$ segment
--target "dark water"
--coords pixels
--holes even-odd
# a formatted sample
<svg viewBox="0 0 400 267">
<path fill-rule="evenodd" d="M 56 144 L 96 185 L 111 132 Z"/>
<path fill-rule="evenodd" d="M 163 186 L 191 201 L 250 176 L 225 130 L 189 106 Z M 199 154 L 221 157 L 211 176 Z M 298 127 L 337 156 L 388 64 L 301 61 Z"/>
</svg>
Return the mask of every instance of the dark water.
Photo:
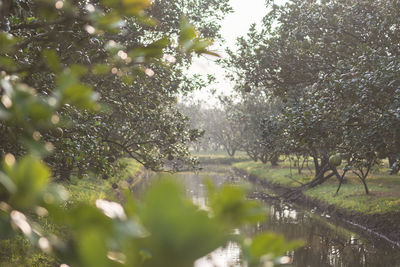
<svg viewBox="0 0 400 267">
<path fill-rule="evenodd" d="M 258 224 L 255 228 L 240 230 L 250 234 L 270 230 L 283 234 L 288 240 L 295 239 L 302 239 L 306 242 L 305 246 L 295 251 L 286 252 L 292 262 L 290 266 L 307 267 L 344 266 L 353 267 L 365 266 L 378 267 L 400 267 L 400 249 L 374 236 L 349 228 L 349 226 L 343 227 L 343 223 L 336 221 L 327 214 L 317 214 L 310 210 L 305 210 L 282 201 L 273 200 L 264 202 L 270 212 L 267 216 L 267 223 Z M 197 174 L 193 173 L 184 173 L 179 175 L 183 181 L 188 196 L 201 207 L 207 207 L 206 190 L 203 181 L 205 176 L 211 178 L 217 185 L 225 183 L 243 183 L 240 179 L 233 174 L 228 167 L 207 166 L 203 171 Z M 212 266 L 247 266 L 240 262 L 240 249 L 234 244 L 230 244 L 227 248 L 218 250 L 207 257 L 197 261 L 195 267 Z"/>
</svg>

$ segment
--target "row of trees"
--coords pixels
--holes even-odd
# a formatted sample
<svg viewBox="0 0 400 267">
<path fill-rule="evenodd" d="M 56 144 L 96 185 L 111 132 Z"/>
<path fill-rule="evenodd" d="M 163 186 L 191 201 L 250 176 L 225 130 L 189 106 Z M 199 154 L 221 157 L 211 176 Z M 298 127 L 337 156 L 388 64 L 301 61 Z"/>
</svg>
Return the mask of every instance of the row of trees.
<svg viewBox="0 0 400 267">
<path fill-rule="evenodd" d="M 223 110 L 215 107 L 211 108 L 204 107 L 204 106 L 200 101 L 199 103 L 181 104 L 179 105 L 179 109 L 188 117 L 191 127 L 201 130 L 201 138 L 195 141 L 190 143 L 192 149 L 198 152 L 201 150 L 208 151 L 214 150 L 216 151 L 222 149 L 226 151 L 229 156 L 233 157 L 237 151 L 241 148 L 239 136 L 237 130 L 237 125 L 232 123 L 227 119 L 226 114 Z"/>
<path fill-rule="evenodd" d="M 255 93 L 245 93 L 241 97 L 235 96 L 226 96 L 220 97 L 221 107 L 215 107 L 211 108 L 205 107 L 200 103 L 186 105 L 182 103 L 179 108 L 189 119 L 191 126 L 202 131 L 202 137 L 191 143 L 192 148 L 198 152 L 201 150 L 207 151 L 223 149 L 229 156 L 234 157 L 237 151 L 245 151 L 249 157 L 255 161 L 261 160 L 264 164 L 269 161 L 274 165 L 278 164 L 280 152 L 274 150 L 280 141 L 277 136 L 266 136 L 265 132 L 268 127 L 271 133 L 274 131 L 279 134 L 275 129 L 280 126 L 268 116 L 279 114 L 279 107 L 278 103 L 270 102 L 262 90 Z"/>
<path fill-rule="evenodd" d="M 368 193 L 366 179 L 372 168 L 380 159 L 388 158 L 393 174 L 399 171 L 400 143 L 400 78 L 398 74 L 400 67 L 400 1 L 308 1 L 292 0 L 281 6 L 271 5 L 269 14 L 264 18 L 261 31 L 254 26 L 250 29 L 248 35 L 238 40 L 238 51 L 229 51 L 230 57 L 224 64 L 233 71 L 231 77 L 236 83 L 237 100 L 225 101 L 225 108 L 229 117 L 245 128 L 247 123 L 251 125 L 247 134 L 241 135 L 242 143 L 250 143 L 260 148 L 260 152 L 248 152 L 251 157 L 265 161 L 265 157 L 272 158 L 278 154 L 312 157 L 315 167 L 315 178 L 308 186 L 316 186 L 334 175 L 342 182 L 344 175 L 350 169 L 359 177 Z M 345 160 L 344 174 L 339 174 L 336 168 L 341 159 Z"/>
</svg>

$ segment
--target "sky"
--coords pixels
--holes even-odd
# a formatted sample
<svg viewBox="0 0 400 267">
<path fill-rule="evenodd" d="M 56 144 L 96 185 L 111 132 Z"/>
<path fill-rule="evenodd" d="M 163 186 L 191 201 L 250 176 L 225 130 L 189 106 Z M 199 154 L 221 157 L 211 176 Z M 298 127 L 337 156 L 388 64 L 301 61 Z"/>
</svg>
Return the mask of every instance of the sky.
<svg viewBox="0 0 400 267">
<path fill-rule="evenodd" d="M 265 4 L 265 0 L 231 0 L 230 2 L 234 12 L 227 15 L 225 19 L 222 21 L 221 36 L 225 39 L 225 43 L 217 43 L 217 53 L 224 57 L 223 50 L 227 47 L 234 49 L 237 38 L 246 34 L 251 24 L 254 23 L 260 24 L 262 19 L 266 15 L 267 11 Z M 189 70 L 189 74 L 199 74 L 203 75 L 212 74 L 217 77 L 217 81 L 205 89 L 193 93 L 192 97 L 197 100 L 201 100 L 205 101 L 207 105 L 214 105 L 217 101 L 216 96 L 212 96 L 209 89 L 216 89 L 217 94 L 229 94 L 233 85 L 224 76 L 224 70 L 214 62 L 215 57 L 207 56 L 202 56 L 195 59 L 192 66 Z"/>
</svg>

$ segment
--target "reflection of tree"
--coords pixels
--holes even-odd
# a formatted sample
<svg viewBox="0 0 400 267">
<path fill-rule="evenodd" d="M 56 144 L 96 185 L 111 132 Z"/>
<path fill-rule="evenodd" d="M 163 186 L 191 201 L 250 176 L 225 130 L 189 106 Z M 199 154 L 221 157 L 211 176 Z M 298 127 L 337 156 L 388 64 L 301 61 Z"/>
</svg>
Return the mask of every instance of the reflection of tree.
<svg viewBox="0 0 400 267">
<path fill-rule="evenodd" d="M 400 261 L 400 255 L 386 245 L 374 240 L 373 242 L 356 239 L 353 234 L 347 233 L 338 226 L 335 228 L 320 219 L 314 218 L 304 212 L 296 210 L 282 203 L 274 202 L 270 210 L 269 219 L 267 223 L 247 231 L 254 234 L 258 231 L 270 230 L 282 233 L 289 240 L 301 238 L 306 241 L 306 245 L 298 250 L 287 252 L 294 258 L 294 266 L 347 266 L 351 267 L 376 266 L 393 266 L 393 263 Z M 286 211 L 296 212 L 296 218 L 289 216 Z"/>
</svg>

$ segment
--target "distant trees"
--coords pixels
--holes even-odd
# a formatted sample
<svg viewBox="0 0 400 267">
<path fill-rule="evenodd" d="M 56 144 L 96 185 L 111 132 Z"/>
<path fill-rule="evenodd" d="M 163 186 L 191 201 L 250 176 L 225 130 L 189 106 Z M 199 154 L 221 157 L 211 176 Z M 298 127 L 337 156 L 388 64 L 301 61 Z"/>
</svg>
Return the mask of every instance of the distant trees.
<svg viewBox="0 0 400 267">
<path fill-rule="evenodd" d="M 280 109 L 280 102 L 274 102 L 263 90 L 255 90 L 250 92 L 241 92 L 234 98 L 230 98 L 226 97 L 221 99 L 228 117 L 232 124 L 236 125 L 240 134 L 238 137 L 240 145 L 240 149 L 245 151 L 249 157 L 255 161 L 261 160 L 264 164 L 269 161 L 276 166 L 280 154 L 282 154 L 281 145 L 282 139 L 280 136 L 282 132 L 281 123 L 277 123 L 274 119 L 279 113 Z"/>
<path fill-rule="evenodd" d="M 250 158 L 256 161 L 260 160 L 265 163 L 269 161 L 274 165 L 278 164 L 279 155 L 283 153 L 282 138 L 282 123 L 278 123 L 273 119 L 279 114 L 280 106 L 279 100 L 275 103 L 269 102 L 269 98 L 260 91 L 256 91 L 253 93 L 246 93 L 241 95 L 220 97 L 222 108 L 208 108 L 204 107 L 200 104 L 181 105 L 180 109 L 188 116 L 192 126 L 204 131 L 202 138 L 192 144 L 195 148 L 209 150 L 216 148 L 221 148 L 225 150 L 229 156 L 233 157 L 237 151 L 241 150 L 246 152 Z"/>
<path fill-rule="evenodd" d="M 342 179 L 335 167 L 329 164 L 329 156 L 340 153 L 348 168 L 359 175 L 368 195 L 368 189 L 365 182 L 372 166 L 378 163 L 380 158 L 388 158 L 394 173 L 398 171 L 395 163 L 400 157 L 399 137 L 400 131 L 400 79 L 398 72 L 400 65 L 400 13 L 400 1 L 308 1 L 292 0 L 281 6 L 271 5 L 271 10 L 263 21 L 263 28 L 258 32 L 254 26 L 250 29 L 247 38 L 238 39 L 238 52 L 230 52 L 230 59 L 224 63 L 236 67 L 232 78 L 238 83 L 238 91 L 263 92 L 270 97 L 270 104 L 279 100 L 282 104 L 278 116 L 274 116 L 274 122 L 283 124 L 283 150 L 287 153 L 301 153 L 312 157 L 315 165 L 315 178 L 308 186 L 316 186 L 333 176 Z M 240 102 L 246 103 L 245 96 Z"/>
<path fill-rule="evenodd" d="M 181 109 L 184 114 L 188 116 L 192 126 L 194 126 L 201 130 L 203 135 L 199 140 L 192 142 L 192 146 L 194 146 L 198 152 L 200 149 L 207 150 L 213 150 L 224 149 L 229 156 L 233 157 L 235 154 L 241 147 L 240 133 L 239 126 L 229 118 L 227 112 L 219 108 L 208 108 L 204 107 L 200 104 L 190 104 L 188 105 L 181 105 Z"/>
</svg>

